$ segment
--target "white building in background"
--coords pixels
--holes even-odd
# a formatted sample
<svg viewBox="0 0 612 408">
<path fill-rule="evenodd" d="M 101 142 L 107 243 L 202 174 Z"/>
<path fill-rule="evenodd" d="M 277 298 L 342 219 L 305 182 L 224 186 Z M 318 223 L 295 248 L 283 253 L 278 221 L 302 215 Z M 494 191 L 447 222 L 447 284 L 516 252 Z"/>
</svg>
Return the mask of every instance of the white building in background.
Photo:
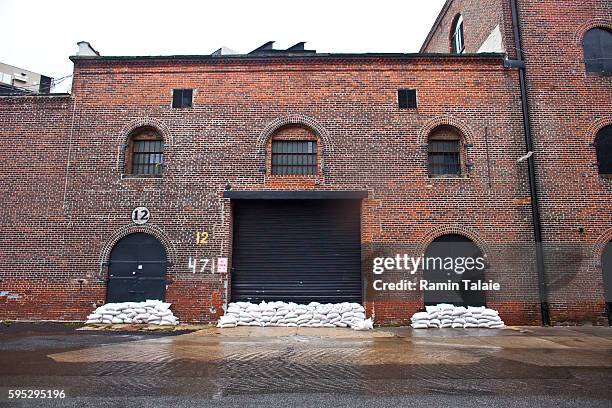
<svg viewBox="0 0 612 408">
<path fill-rule="evenodd" d="M 53 78 L 37 73 L 0 62 L 0 95 L 10 95 L 14 94 L 21 95 L 31 93 L 50 93 L 53 82 Z"/>
</svg>

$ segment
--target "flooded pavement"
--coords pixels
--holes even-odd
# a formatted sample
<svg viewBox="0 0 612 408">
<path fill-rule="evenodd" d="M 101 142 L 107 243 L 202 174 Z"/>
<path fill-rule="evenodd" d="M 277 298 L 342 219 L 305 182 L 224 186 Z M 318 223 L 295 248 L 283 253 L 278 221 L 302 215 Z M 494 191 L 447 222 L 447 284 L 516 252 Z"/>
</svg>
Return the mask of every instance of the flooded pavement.
<svg viewBox="0 0 612 408">
<path fill-rule="evenodd" d="M 72 327 L 35 325 L 0 330 L 0 406 L 88 406 L 114 407 L 285 406 L 439 406 L 612 407 L 612 329 L 607 327 L 561 328 L 508 328 L 503 330 L 449 329 L 419 331 L 403 328 L 381 328 L 371 332 L 355 332 L 348 329 L 263 328 L 207 329 L 191 333 L 139 333 L 76 331 Z M 48 389 L 65 391 L 65 399 L 8 401 L 8 389 Z"/>
</svg>

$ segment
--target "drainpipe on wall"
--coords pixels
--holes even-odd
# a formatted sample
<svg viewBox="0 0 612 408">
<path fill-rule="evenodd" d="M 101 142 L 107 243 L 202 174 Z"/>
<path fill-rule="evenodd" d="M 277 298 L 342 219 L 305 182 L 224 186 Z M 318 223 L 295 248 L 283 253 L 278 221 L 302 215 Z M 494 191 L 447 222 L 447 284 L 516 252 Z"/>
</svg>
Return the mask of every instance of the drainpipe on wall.
<svg viewBox="0 0 612 408">
<path fill-rule="evenodd" d="M 514 39 L 514 45 L 516 52 L 516 60 L 506 61 L 506 68 L 519 68 L 519 77 L 524 134 L 527 153 L 524 157 L 527 161 L 533 225 L 533 230 L 536 253 L 536 267 L 538 276 L 538 280 L 541 314 L 542 323 L 547 326 L 550 325 L 550 319 L 545 272 L 544 254 L 542 240 L 541 224 L 535 170 L 531 129 L 530 118 L 526 87 L 525 66 L 523 56 L 522 45 L 518 14 L 518 9 L 516 0 L 510 0 L 511 4 L 512 20 Z"/>
</svg>

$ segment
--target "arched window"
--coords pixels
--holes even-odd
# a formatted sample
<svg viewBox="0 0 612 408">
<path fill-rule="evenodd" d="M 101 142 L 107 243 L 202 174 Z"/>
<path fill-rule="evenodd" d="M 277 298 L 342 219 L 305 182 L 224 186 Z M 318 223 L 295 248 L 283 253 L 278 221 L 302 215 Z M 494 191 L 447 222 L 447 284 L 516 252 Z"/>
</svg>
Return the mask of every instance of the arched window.
<svg viewBox="0 0 612 408">
<path fill-rule="evenodd" d="M 586 72 L 592 72 L 605 73 L 612 74 L 612 31 L 602 28 L 593 28 L 586 33 L 583 40 L 584 57 L 586 66 Z"/>
<path fill-rule="evenodd" d="M 455 19 L 451 27 L 451 52 L 454 54 L 459 54 L 463 53 L 465 49 L 464 38 L 463 18 L 462 15 L 458 15 Z"/>
<path fill-rule="evenodd" d="M 289 125 L 277 130 L 271 138 L 269 148 L 271 153 L 270 174 L 275 175 L 317 175 L 319 167 L 318 163 L 319 147 L 318 138 L 311 130 L 301 126 L 293 125 Z"/>
<path fill-rule="evenodd" d="M 428 171 L 430 177 L 456 177 L 462 175 L 461 135 L 456 128 L 449 126 L 440 126 L 432 131 L 428 138 Z"/>
<path fill-rule="evenodd" d="M 125 172 L 128 174 L 146 176 L 161 176 L 163 169 L 163 156 L 164 144 L 163 139 L 159 133 L 154 129 L 146 127 L 138 129 L 132 133 L 128 139 L 125 166 Z"/>
<path fill-rule="evenodd" d="M 604 175 L 612 175 L 612 126 L 606 126 L 599 131 L 595 139 L 595 146 L 598 165 L 598 173 Z"/>
</svg>

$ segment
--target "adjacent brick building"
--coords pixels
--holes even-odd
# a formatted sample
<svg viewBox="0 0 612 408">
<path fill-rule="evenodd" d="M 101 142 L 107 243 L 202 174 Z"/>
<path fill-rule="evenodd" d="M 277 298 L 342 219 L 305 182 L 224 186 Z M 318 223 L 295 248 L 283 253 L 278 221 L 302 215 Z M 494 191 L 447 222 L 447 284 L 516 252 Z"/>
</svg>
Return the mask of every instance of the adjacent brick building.
<svg viewBox="0 0 612 408">
<path fill-rule="evenodd" d="M 83 42 L 75 63 L 71 95 L 0 97 L 2 228 L 0 239 L 0 319 L 82 320 L 97 304 L 151 287 L 123 291 L 133 275 L 150 270 L 149 280 L 183 321 L 214 322 L 226 302 L 252 294 L 299 299 L 305 292 L 314 299 L 360 300 L 378 323 L 405 323 L 424 303 L 423 291 L 374 291 L 373 280 L 420 279 L 397 270 L 376 276 L 371 271 L 373 258 L 405 253 L 418 257 L 440 237 L 461 236 L 472 242 L 487 260 L 486 278 L 500 283 L 502 291 L 486 293 L 486 304 L 497 309 L 508 324 L 541 324 L 542 283 L 535 262 L 534 223 L 527 161 L 518 161 L 526 152 L 519 70 L 506 60 L 515 60 L 511 2 L 448 1 L 419 54 L 319 54 L 299 44 L 287 50 L 274 50 L 269 43 L 246 55 L 143 57 L 103 57 Z M 611 124 L 611 76 L 585 73 L 580 38 L 592 26 L 609 26 L 610 4 L 593 1 L 568 17 L 528 1 L 519 4 L 534 147 L 533 153 L 544 247 L 546 298 L 554 322 L 565 319 L 602 321 L 605 311 L 602 276 L 604 249 L 612 237 L 609 177 L 599 175 L 594 140 L 600 130 Z M 160 243 L 153 258 L 130 263 L 124 249 L 150 250 Z M 453 49 L 450 32 L 457 21 L 464 21 L 464 39 Z M 558 33 L 547 26 L 537 26 L 545 18 L 561 27 Z M 542 29 L 562 51 L 552 53 Z M 225 274 L 221 265 L 226 257 L 230 266 Z"/>
</svg>

